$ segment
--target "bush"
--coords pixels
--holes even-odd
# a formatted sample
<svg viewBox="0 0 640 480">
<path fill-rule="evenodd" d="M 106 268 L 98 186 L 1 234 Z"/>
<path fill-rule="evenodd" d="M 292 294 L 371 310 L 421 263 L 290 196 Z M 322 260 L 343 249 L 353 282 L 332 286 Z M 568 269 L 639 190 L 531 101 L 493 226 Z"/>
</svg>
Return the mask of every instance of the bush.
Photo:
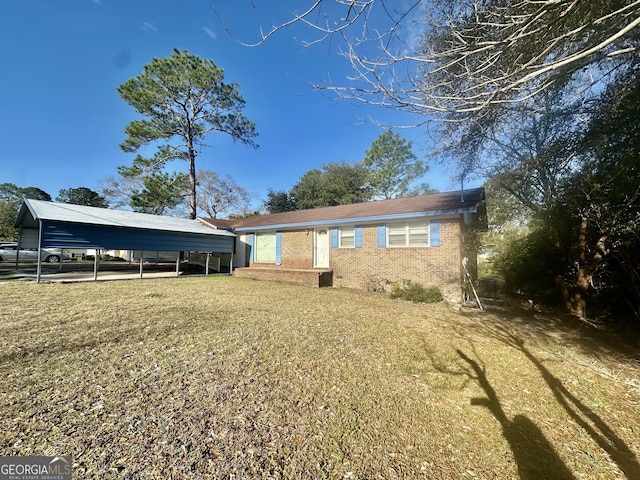
<svg viewBox="0 0 640 480">
<path fill-rule="evenodd" d="M 371 275 L 366 278 L 364 284 L 365 290 L 376 293 L 392 293 L 407 287 L 411 284 L 411 280 L 402 279 L 398 281 L 391 281 L 376 275 Z"/>
<path fill-rule="evenodd" d="M 380 293 L 384 293 L 388 292 L 389 285 L 389 281 L 379 276 L 375 275 L 370 275 L 365 278 L 364 282 L 364 286 L 367 291 L 371 292 Z"/>
<path fill-rule="evenodd" d="M 525 236 L 510 239 L 497 254 L 494 261 L 494 269 L 504 281 L 504 288 L 507 293 L 517 293 L 537 300 L 549 305 L 560 305 L 562 300 L 561 296 L 555 281 L 558 276 L 567 277 L 566 262 L 561 252 L 550 240 L 550 235 L 548 231 L 539 228 L 532 230 Z"/>
<path fill-rule="evenodd" d="M 390 297 L 393 298 L 399 298 L 411 301 L 415 303 L 437 303 L 444 300 L 441 290 L 437 286 L 425 287 L 418 283 L 410 283 L 391 292 Z"/>
</svg>

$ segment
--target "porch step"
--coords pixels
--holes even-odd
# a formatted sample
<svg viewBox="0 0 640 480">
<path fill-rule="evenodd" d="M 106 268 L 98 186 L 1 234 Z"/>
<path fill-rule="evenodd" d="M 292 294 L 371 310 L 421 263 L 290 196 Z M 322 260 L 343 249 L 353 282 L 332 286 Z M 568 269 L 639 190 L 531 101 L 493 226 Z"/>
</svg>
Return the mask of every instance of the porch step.
<svg viewBox="0 0 640 480">
<path fill-rule="evenodd" d="M 249 278 L 259 280 L 281 281 L 291 283 L 302 284 L 315 287 L 328 287 L 333 285 L 333 270 L 321 269 L 316 269 L 312 270 L 306 269 L 288 269 L 260 267 L 244 267 L 234 269 L 233 274 L 238 277 Z"/>
</svg>

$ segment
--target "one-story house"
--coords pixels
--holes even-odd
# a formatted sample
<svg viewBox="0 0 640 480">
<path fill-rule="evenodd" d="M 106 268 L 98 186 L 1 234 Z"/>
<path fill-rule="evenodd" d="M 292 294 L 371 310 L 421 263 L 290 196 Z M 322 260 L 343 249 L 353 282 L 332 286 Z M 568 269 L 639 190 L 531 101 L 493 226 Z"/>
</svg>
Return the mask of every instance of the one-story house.
<svg viewBox="0 0 640 480">
<path fill-rule="evenodd" d="M 231 228 L 238 235 L 234 265 L 241 267 L 234 270 L 234 275 L 252 278 L 291 281 L 318 286 L 334 286 L 370 289 L 372 282 L 409 280 L 427 286 L 438 285 L 449 298 L 460 298 L 465 276 L 463 259 L 467 258 L 466 267 L 471 275 L 475 275 L 476 253 L 466 239 L 472 231 L 486 230 L 487 224 L 484 188 L 477 188 L 450 192 L 256 216 L 231 222 L 214 219 L 201 219 L 207 224 L 221 228 Z"/>
</svg>

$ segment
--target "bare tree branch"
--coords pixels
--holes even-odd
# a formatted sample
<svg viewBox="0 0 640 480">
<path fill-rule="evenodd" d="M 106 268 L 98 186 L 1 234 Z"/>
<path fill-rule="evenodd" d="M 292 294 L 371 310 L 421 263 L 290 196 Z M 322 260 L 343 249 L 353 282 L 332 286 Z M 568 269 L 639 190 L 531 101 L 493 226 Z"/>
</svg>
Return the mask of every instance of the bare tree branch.
<svg viewBox="0 0 640 480">
<path fill-rule="evenodd" d="M 293 12 L 291 18 L 261 33 L 257 42 L 241 42 L 234 37 L 226 21 L 216 8 L 211 7 L 229 35 L 244 46 L 259 46 L 279 32 L 299 23 L 307 26 L 320 36 L 302 42 L 308 46 L 336 37 L 342 46 L 340 52 L 349 63 L 354 73 L 345 85 L 314 83 L 313 87 L 331 92 L 338 97 L 391 108 L 440 120 L 458 120 L 483 115 L 485 111 L 527 101 L 550 87 L 571 81 L 572 75 L 587 66 L 621 64 L 638 61 L 638 27 L 640 23 L 640 0 L 581 1 L 577 0 L 522 0 L 504 3 L 493 0 L 413 0 L 405 4 L 381 0 L 310 0 L 302 13 Z M 608 67 L 601 72 L 612 72 Z"/>
</svg>

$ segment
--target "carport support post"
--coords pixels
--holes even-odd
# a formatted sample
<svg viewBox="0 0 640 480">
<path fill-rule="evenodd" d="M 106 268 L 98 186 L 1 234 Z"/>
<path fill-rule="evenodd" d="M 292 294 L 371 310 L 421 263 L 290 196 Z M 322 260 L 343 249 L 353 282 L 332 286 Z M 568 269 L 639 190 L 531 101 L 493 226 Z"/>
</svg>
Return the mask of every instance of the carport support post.
<svg viewBox="0 0 640 480">
<path fill-rule="evenodd" d="M 210 252 L 207 252 L 206 261 L 205 271 L 205 275 L 209 276 L 209 268 L 210 256 Z"/>
<path fill-rule="evenodd" d="M 40 252 L 42 241 L 42 220 L 39 220 L 38 237 L 38 253 L 37 272 L 36 279 L 37 283 L 40 283 L 41 277 L 41 270 L 42 262 Z M 16 259 L 16 271 L 18 268 L 19 254 L 20 250 L 22 237 L 20 236 L 17 246 Z"/>
<path fill-rule="evenodd" d="M 140 279 L 144 278 L 143 277 L 143 255 L 144 251 L 141 251 L 140 262 L 140 271 L 139 269 Z"/>
<path fill-rule="evenodd" d="M 179 276 L 180 257 L 180 252 L 177 252 L 176 267 L 176 276 Z"/>
<path fill-rule="evenodd" d="M 94 263 L 94 281 L 96 281 L 98 276 L 98 269 L 100 257 L 100 252 L 101 250 L 96 248 L 95 252 Z"/>
</svg>

